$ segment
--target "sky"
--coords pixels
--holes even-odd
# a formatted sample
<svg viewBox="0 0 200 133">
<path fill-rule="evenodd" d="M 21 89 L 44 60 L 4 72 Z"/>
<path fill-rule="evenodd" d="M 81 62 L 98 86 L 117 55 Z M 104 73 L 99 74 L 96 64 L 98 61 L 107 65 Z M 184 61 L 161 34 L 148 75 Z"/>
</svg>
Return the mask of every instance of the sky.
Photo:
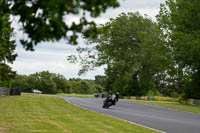
<svg viewBox="0 0 200 133">
<path fill-rule="evenodd" d="M 66 43 L 68 42 L 63 39 L 57 42 L 43 42 L 39 44 L 35 47 L 35 51 L 31 52 L 32 51 L 27 51 L 23 48 L 19 42 L 19 39 L 27 36 L 20 31 L 20 25 L 21 24 L 17 23 L 18 17 L 11 17 L 12 25 L 14 29 L 14 37 L 13 37 L 16 41 L 17 46 L 16 48 L 16 52 L 18 56 L 14 63 L 10 66 L 19 74 L 23 74 L 27 75 L 32 74 L 36 72 L 47 71 L 54 73 L 60 74 L 66 77 L 67 79 L 72 78 L 94 79 L 96 75 L 104 75 L 104 67 L 96 68 L 95 70 L 87 72 L 87 73 L 81 76 L 77 75 L 80 68 L 80 64 L 72 64 L 67 61 L 67 56 L 72 55 L 77 55 L 76 47 Z M 120 4 L 119 8 L 112 9 L 112 8 L 108 9 L 107 11 L 97 18 L 93 19 L 94 18 L 87 18 L 90 20 L 94 20 L 98 24 L 103 24 L 109 21 L 110 18 L 115 18 L 121 13 L 134 12 L 138 11 L 141 15 L 145 14 L 149 16 L 152 20 L 156 21 L 155 17 L 159 12 L 160 3 L 164 3 L 166 0 L 119 0 Z M 79 20 L 77 16 L 67 16 L 65 19 L 67 23 L 71 23 L 73 21 L 77 22 Z M 78 38 L 78 45 L 84 45 L 84 42 L 82 38 Z"/>
</svg>

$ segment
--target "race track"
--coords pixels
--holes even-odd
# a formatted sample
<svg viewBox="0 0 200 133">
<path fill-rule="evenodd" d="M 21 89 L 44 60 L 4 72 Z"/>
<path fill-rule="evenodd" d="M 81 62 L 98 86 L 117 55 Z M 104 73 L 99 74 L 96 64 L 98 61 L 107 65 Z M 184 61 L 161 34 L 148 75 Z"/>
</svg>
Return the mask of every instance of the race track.
<svg viewBox="0 0 200 133">
<path fill-rule="evenodd" d="M 192 113 L 180 111 L 158 107 L 142 104 L 137 103 L 133 102 L 119 101 L 116 106 L 112 106 L 108 109 L 102 109 L 103 99 L 88 98 L 66 97 L 62 96 L 65 100 L 71 103 L 88 109 L 91 110 L 109 115 L 133 122 L 139 124 L 168 133 L 200 133 L 200 115 Z"/>
</svg>

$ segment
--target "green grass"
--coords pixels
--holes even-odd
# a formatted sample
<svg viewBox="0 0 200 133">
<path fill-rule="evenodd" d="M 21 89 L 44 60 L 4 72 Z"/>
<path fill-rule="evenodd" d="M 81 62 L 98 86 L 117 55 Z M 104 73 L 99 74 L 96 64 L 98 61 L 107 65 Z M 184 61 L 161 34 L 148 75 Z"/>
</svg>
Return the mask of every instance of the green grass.
<svg viewBox="0 0 200 133">
<path fill-rule="evenodd" d="M 132 101 L 140 103 L 147 104 L 155 106 L 159 106 L 161 107 L 174 109 L 182 111 L 191 112 L 200 114 L 200 106 L 188 105 L 180 104 L 177 102 L 171 102 L 155 101 L 150 101 L 134 100 L 130 100 Z"/>
<path fill-rule="evenodd" d="M 180 100 L 177 98 L 168 97 L 158 96 L 151 96 L 151 100 L 154 101 L 159 101 L 172 102 L 177 102 Z"/>
<path fill-rule="evenodd" d="M 77 94 L 73 93 L 73 94 L 60 93 L 56 95 L 64 96 L 75 97 L 88 98 L 94 98 L 94 95 L 92 94 Z"/>
<path fill-rule="evenodd" d="M 115 118 L 109 117 L 103 114 L 92 112 L 73 105 L 68 103 L 62 99 L 54 96 L 27 95 L 22 96 L 0 97 L 0 133 L 32 133 L 30 132 L 44 133 L 48 132 L 49 133 L 152 133 L 156 131 L 153 131 Z"/>
</svg>

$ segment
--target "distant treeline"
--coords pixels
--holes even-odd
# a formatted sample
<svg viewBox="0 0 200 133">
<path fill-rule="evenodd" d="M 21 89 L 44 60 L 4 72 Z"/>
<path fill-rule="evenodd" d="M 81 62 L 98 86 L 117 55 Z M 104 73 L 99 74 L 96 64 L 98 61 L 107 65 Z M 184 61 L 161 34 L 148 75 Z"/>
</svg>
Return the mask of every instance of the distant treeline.
<svg viewBox="0 0 200 133">
<path fill-rule="evenodd" d="M 51 73 L 47 71 L 42 71 L 44 72 L 39 72 L 32 74 L 28 75 L 16 75 L 16 76 L 10 83 L 10 88 L 21 88 L 23 92 L 31 92 L 32 89 L 37 89 L 42 91 L 42 93 L 46 94 L 65 93 L 72 93 L 85 94 L 89 94 L 101 92 L 105 89 L 101 86 L 102 85 L 96 83 L 95 80 L 90 80 L 77 78 L 77 79 L 74 78 L 67 80 L 63 75 Z"/>
</svg>

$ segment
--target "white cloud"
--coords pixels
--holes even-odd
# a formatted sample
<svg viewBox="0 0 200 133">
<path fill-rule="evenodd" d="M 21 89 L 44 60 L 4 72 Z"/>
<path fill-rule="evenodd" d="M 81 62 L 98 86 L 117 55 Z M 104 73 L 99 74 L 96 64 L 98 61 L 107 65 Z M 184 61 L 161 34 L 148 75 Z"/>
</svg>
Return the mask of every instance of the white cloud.
<svg viewBox="0 0 200 133">
<path fill-rule="evenodd" d="M 67 61 L 67 56 L 72 54 L 77 55 L 76 50 L 75 52 L 75 47 L 71 46 L 69 47 L 74 47 L 69 50 L 68 48 L 69 46 L 62 44 L 60 44 L 60 47 L 66 50 L 68 52 L 66 52 L 63 50 L 59 50 L 59 48 L 58 46 L 57 50 L 40 48 L 36 48 L 36 51 L 33 52 L 27 51 L 21 48 L 17 48 L 17 50 L 16 50 L 19 56 L 16 60 L 12 66 L 15 71 L 20 74 L 25 74 L 25 75 L 34 73 L 36 72 L 47 71 L 47 70 L 53 73 L 58 73 L 63 75 L 67 78 L 78 77 L 90 79 L 94 79 L 95 75 L 97 74 L 104 75 L 103 68 L 99 68 L 95 71 L 92 71 L 84 75 L 80 76 L 77 75 L 80 68 L 79 64 L 72 64 L 68 62 Z M 51 46 L 47 44 L 46 44 L 46 46 Z"/>
</svg>

